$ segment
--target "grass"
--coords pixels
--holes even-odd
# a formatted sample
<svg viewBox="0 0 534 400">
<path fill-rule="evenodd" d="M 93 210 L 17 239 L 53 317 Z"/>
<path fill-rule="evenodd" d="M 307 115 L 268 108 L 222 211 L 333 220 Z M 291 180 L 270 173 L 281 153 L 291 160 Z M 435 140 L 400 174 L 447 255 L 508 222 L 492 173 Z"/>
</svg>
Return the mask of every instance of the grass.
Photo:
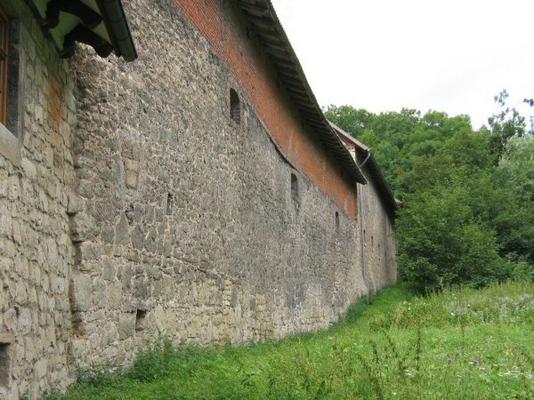
<svg viewBox="0 0 534 400">
<path fill-rule="evenodd" d="M 453 290 L 423 298 L 415 297 L 402 285 L 384 290 L 367 301 L 361 301 L 350 309 L 345 320 L 328 330 L 274 342 L 239 348 L 175 348 L 167 343 L 153 345 L 139 356 L 130 370 L 111 373 L 107 370 L 83 375 L 78 383 L 64 396 L 49 396 L 48 400 L 115 399 L 163 400 L 180 399 L 446 399 L 534 399 L 534 285 L 526 283 L 507 283 L 480 290 L 468 289 Z"/>
</svg>

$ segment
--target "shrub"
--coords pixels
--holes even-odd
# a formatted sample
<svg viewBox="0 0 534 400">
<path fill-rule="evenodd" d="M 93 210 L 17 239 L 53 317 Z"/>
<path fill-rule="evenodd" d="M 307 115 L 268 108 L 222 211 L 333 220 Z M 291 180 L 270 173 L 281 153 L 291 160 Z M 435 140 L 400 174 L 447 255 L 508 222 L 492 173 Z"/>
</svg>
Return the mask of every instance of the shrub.
<svg viewBox="0 0 534 400">
<path fill-rule="evenodd" d="M 399 239 L 401 276 L 413 284 L 418 291 L 431 292 L 455 285 L 468 284 L 477 287 L 484 286 L 494 281 L 503 280 L 508 277 L 506 269 L 502 267 L 502 261 L 498 254 L 498 248 L 494 232 L 476 221 L 466 199 L 470 196 L 463 187 L 449 187 L 435 193 L 427 192 L 414 195 L 401 213 L 398 225 Z"/>
<path fill-rule="evenodd" d="M 165 339 L 146 344 L 145 348 L 137 356 L 131 368 L 127 374 L 127 378 L 141 382 L 151 382 L 168 376 L 171 372 L 172 368 L 176 361 L 177 355 L 175 348 L 169 339 Z"/>
</svg>

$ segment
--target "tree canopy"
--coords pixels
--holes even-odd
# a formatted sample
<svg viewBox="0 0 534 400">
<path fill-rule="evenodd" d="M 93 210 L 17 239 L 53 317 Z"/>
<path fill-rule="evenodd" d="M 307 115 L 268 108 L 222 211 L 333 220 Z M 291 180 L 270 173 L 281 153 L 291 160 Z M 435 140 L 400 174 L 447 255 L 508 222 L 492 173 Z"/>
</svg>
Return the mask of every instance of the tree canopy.
<svg viewBox="0 0 534 400">
<path fill-rule="evenodd" d="M 400 253 L 399 261 L 401 276 L 423 291 L 433 290 L 452 285 L 463 284 L 479 286 L 520 275 L 532 279 L 534 275 L 534 143 L 532 132 L 526 127 L 526 119 L 515 110 L 506 106 L 507 93 L 503 91 L 495 100 L 503 110 L 488 119 L 488 126 L 476 131 L 472 128 L 470 118 L 464 115 L 452 117 L 442 112 L 431 111 L 425 114 L 413 109 L 377 114 L 347 106 L 331 106 L 325 111 L 327 118 L 372 148 L 375 156 L 395 194 L 404 203 L 397 217 L 397 237 Z"/>
</svg>

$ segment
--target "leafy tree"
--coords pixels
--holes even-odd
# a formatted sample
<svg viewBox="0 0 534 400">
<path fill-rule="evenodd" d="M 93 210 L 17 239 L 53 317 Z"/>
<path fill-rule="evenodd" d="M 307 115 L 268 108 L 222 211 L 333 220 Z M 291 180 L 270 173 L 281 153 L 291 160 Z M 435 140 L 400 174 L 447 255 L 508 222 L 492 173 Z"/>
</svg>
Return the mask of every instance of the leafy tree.
<svg viewBox="0 0 534 400">
<path fill-rule="evenodd" d="M 492 116 L 488 119 L 488 123 L 491 129 L 493 136 L 492 148 L 494 153 L 500 158 L 503 153 L 507 143 L 512 137 L 522 137 L 532 132 L 527 131 L 525 116 L 524 118 L 516 109 L 507 105 L 509 95 L 507 91 L 503 89 L 494 99 L 499 106 L 501 110 L 496 114 Z M 531 99 L 525 99 L 524 102 L 534 106 L 534 103 Z"/>
<path fill-rule="evenodd" d="M 424 192 L 411 197 L 407 205 L 402 211 L 398 224 L 399 246 L 400 251 L 401 277 L 413 283 L 420 291 L 432 291 L 453 285 L 468 284 L 477 287 L 483 286 L 493 281 L 505 278 L 507 272 L 502 269 L 494 232 L 477 222 L 468 204 L 469 192 L 460 187 L 446 188 L 435 194 Z"/>
<path fill-rule="evenodd" d="M 372 114 L 363 109 L 356 109 L 350 106 L 343 106 L 337 107 L 333 105 L 330 105 L 325 112 L 329 120 L 348 132 L 352 132 L 356 136 L 360 136 L 369 124 Z"/>
<path fill-rule="evenodd" d="M 509 141 L 504 154 L 495 172 L 495 183 L 500 187 L 502 194 L 500 209 L 495 215 L 494 224 L 505 252 L 526 260 L 534 265 L 534 137 L 513 138 Z"/>
<path fill-rule="evenodd" d="M 525 120 L 516 110 L 505 106 L 509 94 L 504 90 L 496 99 L 503 111 L 490 118 L 490 128 L 474 131 L 468 116 L 450 117 L 444 113 L 432 111 L 423 115 L 415 110 L 404 109 L 400 112 L 375 114 L 348 106 L 329 106 L 325 113 L 329 119 L 370 146 L 396 196 L 402 200 L 404 205 L 397 218 L 401 276 L 423 291 L 458 284 L 478 286 L 517 275 L 534 277 L 534 160 L 534 148 L 532 136 L 526 128 Z"/>
</svg>

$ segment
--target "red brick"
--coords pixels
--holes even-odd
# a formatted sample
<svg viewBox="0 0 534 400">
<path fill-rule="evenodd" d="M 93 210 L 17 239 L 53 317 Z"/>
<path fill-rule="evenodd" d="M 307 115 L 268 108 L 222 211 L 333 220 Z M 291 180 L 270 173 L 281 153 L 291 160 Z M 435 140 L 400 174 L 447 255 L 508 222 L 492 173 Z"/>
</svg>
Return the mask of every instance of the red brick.
<svg viewBox="0 0 534 400">
<path fill-rule="evenodd" d="M 350 182 L 344 176 L 340 166 L 328 155 L 327 151 L 312 138 L 315 133 L 304 128 L 297 112 L 282 88 L 278 88 L 278 80 L 267 58 L 255 41 L 248 38 L 244 21 L 228 2 L 221 0 L 175 0 L 183 14 L 208 41 L 216 55 L 225 63 L 246 99 L 253 107 L 279 149 L 294 167 L 305 175 L 352 217 L 355 217 L 356 207 L 356 182 Z"/>
</svg>

